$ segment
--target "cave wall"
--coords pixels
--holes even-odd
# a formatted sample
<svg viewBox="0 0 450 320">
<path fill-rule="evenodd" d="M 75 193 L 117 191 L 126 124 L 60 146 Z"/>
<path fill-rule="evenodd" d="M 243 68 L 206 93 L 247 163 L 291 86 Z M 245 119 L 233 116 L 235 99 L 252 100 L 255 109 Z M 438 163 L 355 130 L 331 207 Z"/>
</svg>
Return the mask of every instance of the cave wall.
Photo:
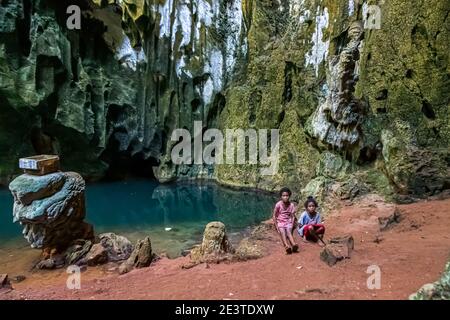
<svg viewBox="0 0 450 320">
<path fill-rule="evenodd" d="M 434 193 L 449 187 L 449 40 L 449 6 L 447 1 L 375 1 L 260 1 L 254 0 L 245 20 L 250 22 L 248 37 L 249 55 L 245 76 L 235 82 L 226 95 L 227 104 L 221 118 L 224 127 L 280 128 L 280 167 L 277 175 L 266 177 L 259 175 L 257 166 L 235 167 L 220 166 L 217 170 L 218 181 L 231 184 L 242 184 L 272 190 L 287 185 L 304 196 L 313 194 L 321 200 L 333 196 L 343 199 L 352 198 L 366 192 L 375 191 L 389 197 L 399 198 L 411 194 L 421 195 Z M 367 29 L 369 4 L 381 7 L 381 29 Z"/>
<path fill-rule="evenodd" d="M 387 196 L 433 194 L 449 187 L 450 139 L 449 106 L 449 6 L 446 0 L 419 1 L 297 0 L 186 0 L 30 1 L 2 1 L 0 11 L 0 178 L 5 185 L 17 171 L 17 158 L 35 153 L 57 153 L 61 155 L 63 168 L 80 172 L 88 179 L 101 179 L 115 164 L 136 162 L 120 162 L 120 157 L 138 160 L 142 167 L 152 167 L 154 176 L 162 182 L 187 178 L 212 178 L 224 184 L 274 190 L 287 184 L 299 195 L 315 194 L 320 200 L 333 195 L 344 200 L 372 190 Z M 193 132 L 193 121 L 202 121 L 205 128 L 280 129 L 280 160 L 278 172 L 272 176 L 261 176 L 258 165 L 173 165 L 169 154 L 175 143 L 169 139 L 173 128 L 184 128 Z M 69 4 L 78 4 L 82 9 L 82 29 L 72 31 L 65 29 L 66 9 Z M 367 12 L 372 4 L 381 8 L 381 29 L 371 29 Z"/>
</svg>

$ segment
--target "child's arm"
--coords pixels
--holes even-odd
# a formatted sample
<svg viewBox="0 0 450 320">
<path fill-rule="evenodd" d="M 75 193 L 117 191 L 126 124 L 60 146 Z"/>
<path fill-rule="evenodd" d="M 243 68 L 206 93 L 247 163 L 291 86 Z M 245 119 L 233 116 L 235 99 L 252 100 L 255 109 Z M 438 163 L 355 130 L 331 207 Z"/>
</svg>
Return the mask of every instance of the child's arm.
<svg viewBox="0 0 450 320">
<path fill-rule="evenodd" d="M 305 218 L 304 213 L 302 213 L 298 221 L 297 231 L 300 236 L 303 236 L 303 233 L 302 228 L 303 228 L 305 223 L 304 218 Z"/>
<path fill-rule="evenodd" d="M 320 213 L 317 213 L 317 222 L 315 223 L 320 224 L 322 223 L 322 221 Z"/>
<path fill-rule="evenodd" d="M 274 224 L 274 225 L 277 231 L 278 231 L 277 223 L 278 211 L 278 207 L 276 204 L 273 211 L 273 218 L 272 216 Z"/>
<path fill-rule="evenodd" d="M 292 206 L 291 217 L 291 222 L 294 223 L 295 221 L 295 210 L 297 209 L 295 205 L 296 204 L 292 202 Z"/>
<path fill-rule="evenodd" d="M 304 223 L 304 215 L 302 214 L 299 219 L 298 222 L 298 228 L 299 228 L 303 227 Z"/>
</svg>

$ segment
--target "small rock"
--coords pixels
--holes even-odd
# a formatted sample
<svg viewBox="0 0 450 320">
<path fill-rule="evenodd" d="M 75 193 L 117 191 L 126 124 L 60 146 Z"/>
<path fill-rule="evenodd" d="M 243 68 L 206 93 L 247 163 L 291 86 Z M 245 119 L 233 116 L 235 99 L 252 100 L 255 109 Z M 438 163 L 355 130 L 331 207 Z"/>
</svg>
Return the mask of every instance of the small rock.
<svg viewBox="0 0 450 320">
<path fill-rule="evenodd" d="M 7 288 L 7 289 L 11 288 L 11 286 L 10 282 L 8 278 L 8 274 L 0 274 L 0 289 Z"/>
<path fill-rule="evenodd" d="M 56 268 L 56 265 L 55 260 L 51 259 L 46 259 L 39 262 L 36 266 L 37 269 L 45 269 L 50 270 Z"/>
<path fill-rule="evenodd" d="M 65 255 L 61 254 L 56 254 L 58 255 L 54 255 L 51 259 L 54 261 L 55 267 L 56 268 L 63 268 L 65 264 Z"/>
<path fill-rule="evenodd" d="M 378 235 L 376 235 L 374 240 L 372 241 L 378 244 L 384 240 L 384 238 Z"/>
<path fill-rule="evenodd" d="M 330 266 L 334 266 L 337 262 L 342 260 L 346 258 L 350 258 L 350 249 L 348 245 L 333 243 L 332 244 L 328 244 L 322 251 L 320 255 L 321 260 L 325 262 Z"/>
<path fill-rule="evenodd" d="M 15 283 L 19 283 L 25 280 L 27 278 L 23 275 L 18 275 L 13 277 L 12 276 L 11 281 Z"/>
<path fill-rule="evenodd" d="M 189 262 L 185 264 L 183 264 L 181 268 L 184 269 L 190 269 L 199 265 L 199 263 L 193 262 Z"/>
<path fill-rule="evenodd" d="M 308 293 L 325 293 L 326 291 L 326 290 L 319 288 L 309 288 L 311 289 L 306 289 L 305 292 Z"/>
<path fill-rule="evenodd" d="M 88 266 L 93 266 L 101 264 L 108 262 L 108 251 L 104 248 L 102 244 L 98 243 L 93 245 L 90 250 L 86 256 L 86 262 Z"/>
<path fill-rule="evenodd" d="M 103 247 L 107 250 L 108 261 L 119 261 L 128 259 L 133 251 L 133 247 L 130 241 L 126 238 L 122 236 L 111 233 L 105 233 L 99 235 L 100 242 Z"/>
<path fill-rule="evenodd" d="M 148 267 L 151 263 L 153 258 L 151 242 L 150 238 L 147 237 L 143 240 L 138 240 L 136 244 L 135 248 L 126 262 L 122 264 L 119 268 L 119 273 L 122 274 L 129 272 L 134 268 L 141 268 Z"/>
<path fill-rule="evenodd" d="M 329 241 L 329 243 L 334 244 L 341 244 L 348 247 L 350 251 L 354 249 L 354 239 L 352 235 L 348 234 L 347 234 L 342 236 L 331 238 Z"/>
<path fill-rule="evenodd" d="M 133 269 L 133 265 L 128 263 L 127 262 L 127 261 L 123 262 L 119 267 L 119 274 L 125 274 L 131 272 Z"/>
<path fill-rule="evenodd" d="M 393 213 L 387 216 L 378 218 L 379 226 L 380 231 L 384 231 L 388 229 L 393 225 L 399 223 L 401 220 L 401 215 L 400 210 L 396 207 Z"/>
<path fill-rule="evenodd" d="M 85 256 L 86 256 L 92 246 L 92 242 L 88 240 L 81 240 L 67 249 L 65 255 L 65 261 L 67 265 L 71 265 L 74 264 L 80 260 Z"/>
<path fill-rule="evenodd" d="M 132 254 L 129 259 L 131 263 L 132 260 L 135 268 L 141 268 L 148 267 L 151 263 L 153 255 L 152 254 L 152 248 L 151 241 L 149 237 L 147 237 L 143 240 L 138 240 Z"/>
<path fill-rule="evenodd" d="M 328 290 L 323 289 L 319 288 L 307 288 L 303 290 L 296 290 L 295 293 L 301 295 L 311 293 L 317 293 L 321 294 L 328 293 Z"/>
<path fill-rule="evenodd" d="M 418 229 L 422 226 L 420 224 L 414 221 L 412 221 L 410 225 L 410 228 L 413 229 Z"/>
</svg>

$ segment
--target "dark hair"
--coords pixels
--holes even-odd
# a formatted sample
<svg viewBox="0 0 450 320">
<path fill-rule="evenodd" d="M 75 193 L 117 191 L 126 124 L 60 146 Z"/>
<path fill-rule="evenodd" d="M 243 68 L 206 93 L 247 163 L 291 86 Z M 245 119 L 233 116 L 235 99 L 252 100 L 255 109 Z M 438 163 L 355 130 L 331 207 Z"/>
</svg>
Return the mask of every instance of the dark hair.
<svg viewBox="0 0 450 320">
<path fill-rule="evenodd" d="M 279 194 L 280 198 L 284 192 L 287 192 L 289 195 L 290 197 L 292 194 L 292 193 L 290 189 L 286 187 L 284 187 L 280 190 Z"/>
<path fill-rule="evenodd" d="M 308 196 L 306 202 L 305 200 L 304 207 L 307 208 L 309 204 L 310 203 L 314 203 L 315 206 L 318 207 L 318 203 L 317 202 L 314 198 L 313 196 Z"/>
</svg>

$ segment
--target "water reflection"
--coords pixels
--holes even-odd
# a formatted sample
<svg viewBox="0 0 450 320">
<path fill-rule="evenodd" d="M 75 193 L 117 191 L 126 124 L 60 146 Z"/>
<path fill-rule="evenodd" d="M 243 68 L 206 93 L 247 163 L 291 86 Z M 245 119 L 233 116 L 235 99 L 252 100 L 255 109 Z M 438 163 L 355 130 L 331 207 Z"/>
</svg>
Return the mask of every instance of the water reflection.
<svg viewBox="0 0 450 320">
<path fill-rule="evenodd" d="M 244 229 L 270 217 L 275 198 L 271 195 L 250 191 L 236 191 L 213 184 L 187 183 L 160 185 L 155 182 L 144 180 L 135 181 L 98 183 L 88 185 L 86 191 L 87 221 L 93 224 L 96 233 L 111 232 L 121 234 L 127 237 L 133 242 L 146 236 L 150 236 L 152 240 L 152 245 L 157 252 L 165 252 L 172 257 L 179 256 L 183 250 L 187 249 L 201 240 L 203 229 L 208 222 L 218 220 L 224 222 L 230 235 L 231 241 L 238 241 Z M 27 245 L 21 234 L 21 228 L 16 224 L 12 223 L 12 212 L 13 198 L 7 189 L 1 189 L 0 194 L 0 247 L 10 247 L 19 248 Z"/>
<path fill-rule="evenodd" d="M 269 217 L 274 198 L 265 194 L 249 191 L 237 191 L 228 189 L 212 184 L 185 183 L 179 184 L 159 185 L 153 182 L 145 181 L 133 181 L 129 182 L 102 183 L 88 186 L 87 193 L 88 220 L 97 227 L 106 228 L 112 226 L 139 228 L 147 226 L 158 226 L 162 228 L 170 228 L 179 227 L 185 223 L 204 223 L 214 220 L 221 220 L 230 228 L 237 228 L 255 224 Z"/>
</svg>

